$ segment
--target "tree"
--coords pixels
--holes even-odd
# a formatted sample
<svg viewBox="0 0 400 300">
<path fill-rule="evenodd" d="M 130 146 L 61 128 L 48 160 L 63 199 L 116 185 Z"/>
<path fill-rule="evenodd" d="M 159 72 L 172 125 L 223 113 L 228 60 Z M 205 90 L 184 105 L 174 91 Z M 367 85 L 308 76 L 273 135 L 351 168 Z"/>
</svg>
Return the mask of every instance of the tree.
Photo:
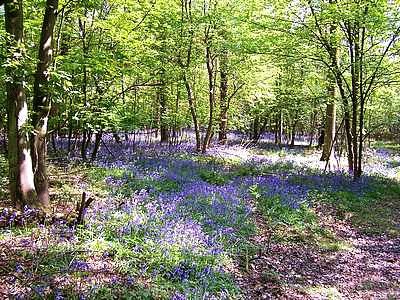
<svg viewBox="0 0 400 300">
<path fill-rule="evenodd" d="M 7 97 L 8 142 L 9 179 L 10 185 L 10 196 L 13 203 L 20 208 L 28 204 L 37 204 L 37 197 L 35 189 L 29 140 L 29 135 L 30 127 L 28 113 L 28 105 L 26 97 L 25 88 L 26 83 L 24 63 L 25 55 L 24 36 L 23 13 L 23 5 L 22 0 L 7 0 L 5 3 L 5 23 L 6 31 L 9 35 L 9 39 L 7 44 L 8 54 L 6 65 L 8 77 L 6 85 Z"/>
<path fill-rule="evenodd" d="M 51 99 L 49 83 L 50 75 L 50 67 L 52 63 L 54 38 L 53 38 L 57 15 L 58 5 L 58 0 L 47 0 L 42 26 L 39 47 L 38 60 L 34 85 L 34 90 L 33 111 L 34 109 L 33 120 L 34 134 L 32 138 L 32 154 L 35 186 L 38 197 L 38 201 L 44 206 L 49 206 L 49 200 L 48 181 L 46 167 L 47 145 L 46 139 L 49 115 L 51 107 Z"/>
<path fill-rule="evenodd" d="M 323 47 L 330 60 L 326 63 L 335 77 L 343 102 L 345 114 L 345 127 L 347 136 L 349 169 L 354 174 L 354 178 L 360 177 L 362 173 L 364 130 L 365 106 L 373 91 L 377 86 L 380 77 L 386 73 L 385 63 L 391 50 L 398 40 L 400 30 L 394 18 L 393 20 L 387 12 L 389 7 L 391 11 L 396 11 L 396 3 L 389 4 L 385 1 L 360 1 L 356 0 L 348 2 L 331 0 L 327 2 L 322 1 L 316 5 L 310 1 L 309 5 L 314 24 L 315 30 L 307 27 L 316 38 L 317 42 Z M 341 61 L 348 64 L 342 63 L 337 59 L 336 47 L 333 39 L 329 37 L 329 33 L 320 25 L 327 22 L 342 29 L 340 38 L 344 41 L 348 56 L 346 57 L 342 54 Z M 350 72 L 349 77 L 344 76 L 349 66 Z M 377 44 L 377 40 L 385 41 Z M 348 98 L 352 103 L 349 107 Z"/>
</svg>

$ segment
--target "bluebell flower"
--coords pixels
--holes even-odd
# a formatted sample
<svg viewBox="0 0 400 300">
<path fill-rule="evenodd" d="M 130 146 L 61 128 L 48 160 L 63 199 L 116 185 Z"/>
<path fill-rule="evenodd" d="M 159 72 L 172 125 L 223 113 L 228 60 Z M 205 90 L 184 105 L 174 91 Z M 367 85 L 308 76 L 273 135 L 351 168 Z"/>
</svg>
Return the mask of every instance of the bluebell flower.
<svg viewBox="0 0 400 300">
<path fill-rule="evenodd" d="M 176 292 L 172 295 L 171 300 L 187 300 L 187 297 L 185 295 L 178 292 Z"/>
<path fill-rule="evenodd" d="M 89 265 L 88 263 L 83 261 L 76 260 L 71 264 L 70 268 L 75 271 L 88 271 L 89 269 Z"/>
<path fill-rule="evenodd" d="M 19 273 L 20 273 L 24 272 L 24 269 L 21 264 L 17 263 L 15 269 L 16 272 Z"/>
</svg>

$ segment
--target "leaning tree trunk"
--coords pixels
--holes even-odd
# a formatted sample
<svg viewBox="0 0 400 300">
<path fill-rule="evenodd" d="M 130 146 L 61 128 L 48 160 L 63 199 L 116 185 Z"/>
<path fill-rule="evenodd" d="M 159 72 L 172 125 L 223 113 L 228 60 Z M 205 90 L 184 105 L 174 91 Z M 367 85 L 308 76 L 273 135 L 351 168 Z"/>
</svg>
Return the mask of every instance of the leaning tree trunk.
<svg viewBox="0 0 400 300">
<path fill-rule="evenodd" d="M 47 145 L 46 139 L 49 115 L 51 106 L 51 99 L 49 91 L 49 68 L 52 62 L 53 42 L 54 27 L 56 22 L 58 5 L 58 0 L 47 0 L 46 5 L 45 13 L 43 21 L 39 49 L 39 53 L 34 85 L 34 96 L 33 105 L 34 113 L 33 117 L 34 133 L 32 141 L 32 155 L 34 174 L 34 180 L 39 202 L 44 206 L 49 206 L 49 196 L 47 172 L 46 167 Z"/>
<path fill-rule="evenodd" d="M 227 140 L 228 111 L 229 107 L 228 100 L 228 74 L 227 65 L 228 55 L 227 51 L 224 51 L 221 57 L 220 76 L 220 117 L 219 130 L 218 141 L 222 144 L 226 144 Z"/>
<path fill-rule="evenodd" d="M 37 205 L 37 199 L 36 195 L 29 142 L 28 124 L 29 120 L 28 115 L 28 108 L 25 91 L 23 84 L 25 81 L 23 70 L 16 70 L 12 65 L 21 65 L 25 56 L 23 48 L 23 11 L 22 0 L 9 0 L 5 2 L 5 28 L 10 37 L 7 44 L 9 58 L 11 62 L 7 68 L 7 73 L 12 78 L 6 83 L 7 99 L 8 131 L 8 147 L 10 194 L 11 200 L 16 207 L 21 208 L 27 204 Z"/>
<path fill-rule="evenodd" d="M 208 77 L 209 93 L 209 119 L 207 128 L 202 148 L 202 153 L 205 153 L 210 143 L 212 135 L 213 120 L 214 110 L 215 95 L 214 72 L 214 64 L 211 52 L 210 46 L 206 45 L 206 57 Z"/>
</svg>

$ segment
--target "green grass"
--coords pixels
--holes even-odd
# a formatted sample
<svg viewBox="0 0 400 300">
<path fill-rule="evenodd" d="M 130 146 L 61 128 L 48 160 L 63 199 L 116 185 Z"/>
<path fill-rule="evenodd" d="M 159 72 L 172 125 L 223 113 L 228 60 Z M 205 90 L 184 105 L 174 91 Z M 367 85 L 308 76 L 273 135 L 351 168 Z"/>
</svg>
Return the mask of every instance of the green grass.
<svg viewBox="0 0 400 300">
<path fill-rule="evenodd" d="M 334 206 L 337 211 L 337 216 L 342 219 L 349 219 L 356 228 L 367 234 L 376 235 L 386 234 L 393 237 L 400 235 L 400 185 L 397 181 L 383 180 L 373 186 L 371 190 L 367 192 L 362 196 L 358 196 L 352 193 L 344 191 L 333 193 L 323 193 L 318 196 L 318 200 Z"/>
<path fill-rule="evenodd" d="M 347 251 L 352 249 L 352 245 L 336 236 L 333 231 L 322 226 L 320 222 L 319 217 L 312 206 L 302 205 L 298 208 L 292 208 L 282 203 L 280 197 L 263 197 L 259 192 L 257 187 L 252 187 L 251 192 L 257 203 L 258 210 L 263 214 L 268 224 L 272 231 L 271 239 L 276 242 L 293 244 L 298 243 L 302 243 L 312 245 L 322 250 L 329 251 Z"/>
<path fill-rule="evenodd" d="M 375 141 L 374 143 L 373 141 L 372 147 L 378 149 L 384 149 L 396 151 L 400 151 L 400 143 L 395 142 L 383 141 Z"/>
<path fill-rule="evenodd" d="M 205 169 L 200 169 L 198 172 L 201 179 L 211 184 L 218 185 L 223 185 L 227 183 L 229 179 L 228 180 L 228 176 L 225 175 L 220 172 L 207 170 Z"/>
</svg>

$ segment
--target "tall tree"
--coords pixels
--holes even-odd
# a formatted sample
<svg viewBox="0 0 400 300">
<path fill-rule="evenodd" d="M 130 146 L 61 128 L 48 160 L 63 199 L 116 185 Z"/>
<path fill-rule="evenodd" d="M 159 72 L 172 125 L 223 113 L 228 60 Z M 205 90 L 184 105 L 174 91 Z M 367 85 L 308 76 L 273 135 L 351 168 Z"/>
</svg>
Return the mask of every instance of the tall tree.
<svg viewBox="0 0 400 300">
<path fill-rule="evenodd" d="M 334 142 L 336 130 L 336 82 L 334 74 L 330 71 L 327 76 L 328 82 L 327 92 L 328 96 L 328 101 L 326 109 L 326 121 L 324 134 L 325 134 L 324 140 L 323 151 L 321 158 L 321 161 L 330 161 L 333 153 L 332 149 L 334 145 Z M 337 58 L 337 46 L 332 41 L 332 55 Z M 331 36 L 335 34 L 335 26 L 331 25 L 329 29 Z M 332 69 L 336 66 L 332 65 Z M 330 41 L 334 39 L 331 37 Z M 336 59 L 333 60 L 336 61 Z"/>
<path fill-rule="evenodd" d="M 24 68 L 25 51 L 24 42 L 23 9 L 23 4 L 22 0 L 7 0 L 5 3 L 5 25 L 6 31 L 9 35 L 9 39 L 7 45 L 8 52 L 7 73 L 9 77 L 6 84 L 7 98 L 8 140 L 9 178 L 10 186 L 10 194 L 12 202 L 19 208 L 28 204 L 36 204 L 37 197 L 34 184 L 34 177 L 32 169 L 32 162 L 29 141 L 29 134 L 30 128 L 29 124 L 28 107 L 25 90 L 25 86 L 26 82 Z"/>
<path fill-rule="evenodd" d="M 227 69 L 228 53 L 226 49 L 224 49 L 221 55 L 220 60 L 220 114 L 219 131 L 218 140 L 221 144 L 225 144 L 227 141 L 228 113 L 229 108 L 228 89 L 228 71 Z"/>
<path fill-rule="evenodd" d="M 38 200 L 43 206 L 47 206 L 49 203 L 48 181 L 46 167 L 47 144 L 46 139 L 49 115 L 51 107 L 51 98 L 49 89 L 50 69 L 52 62 L 54 40 L 53 42 L 54 29 L 56 22 L 58 6 L 58 0 L 47 0 L 46 5 L 39 45 L 38 60 L 35 76 L 33 108 L 34 112 L 33 117 L 34 134 L 32 140 L 32 155 L 33 161 L 34 179 Z"/>
</svg>

